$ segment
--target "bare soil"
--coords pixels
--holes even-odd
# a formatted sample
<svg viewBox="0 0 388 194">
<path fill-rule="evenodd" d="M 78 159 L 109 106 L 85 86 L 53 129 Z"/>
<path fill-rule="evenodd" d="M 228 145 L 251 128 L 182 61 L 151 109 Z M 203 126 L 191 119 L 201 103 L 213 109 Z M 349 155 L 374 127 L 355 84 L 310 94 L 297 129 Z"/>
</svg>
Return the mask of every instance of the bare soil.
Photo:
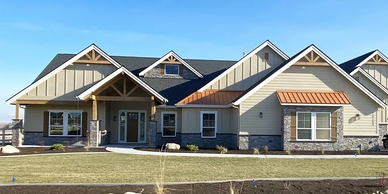
<svg viewBox="0 0 388 194">
<path fill-rule="evenodd" d="M 15 155 L 21 155 L 38 154 L 42 154 L 61 153 L 80 152 L 109 152 L 104 148 L 90 148 L 87 150 L 86 148 L 80 147 L 64 147 L 64 150 L 51 150 L 50 147 L 19 147 L 17 148 L 21 151 L 18 153 L 9 154 L 1 153 L 0 151 L 0 156 Z M 0 192 L 1 194 L 1 190 Z"/>
<path fill-rule="evenodd" d="M 353 150 L 346 150 L 344 151 L 324 151 L 324 155 L 352 155 L 357 154 L 357 151 Z M 322 151 L 291 151 L 289 152 L 293 155 L 322 155 Z M 361 151 L 360 154 L 363 155 L 388 155 L 388 152 L 384 151 Z M 229 151 L 225 154 L 253 154 L 253 150 L 227 150 Z M 284 151 L 272 151 L 264 152 L 260 150 L 260 154 L 273 155 L 286 155 L 288 154 Z M 195 153 L 205 153 L 220 154 L 220 151 L 219 151 L 215 149 L 200 149 Z M 187 149 L 173 150 L 164 150 L 163 148 L 163 151 L 177 153 L 194 153 L 194 152 Z M 135 148 L 135 149 L 143 151 L 151 151 L 158 152 L 162 150 L 159 148 Z"/>
<path fill-rule="evenodd" d="M 310 181 L 255 181 L 235 182 L 231 184 L 235 189 L 235 193 L 249 194 L 270 193 L 293 193 L 297 194 L 312 193 L 316 194 L 339 193 L 375 193 L 378 191 L 386 191 L 388 188 L 388 181 L 386 180 L 385 185 L 383 185 L 381 179 L 375 180 L 332 180 Z M 44 186 L 12 185 L 10 186 L 0 186 L 0 193 L 14 194 L 18 193 L 31 194 L 47 193 L 58 194 L 71 194 L 75 193 L 92 194 L 107 194 L 109 193 L 122 194 L 130 191 L 135 192 L 139 192 L 143 190 L 143 194 L 155 193 L 155 187 L 152 185 L 134 185 L 104 186 L 82 185 L 62 185 L 60 186 L 56 185 Z M 165 185 L 166 193 L 177 194 L 230 194 L 230 182 L 225 182 L 223 183 L 201 183 L 191 184 Z"/>
</svg>

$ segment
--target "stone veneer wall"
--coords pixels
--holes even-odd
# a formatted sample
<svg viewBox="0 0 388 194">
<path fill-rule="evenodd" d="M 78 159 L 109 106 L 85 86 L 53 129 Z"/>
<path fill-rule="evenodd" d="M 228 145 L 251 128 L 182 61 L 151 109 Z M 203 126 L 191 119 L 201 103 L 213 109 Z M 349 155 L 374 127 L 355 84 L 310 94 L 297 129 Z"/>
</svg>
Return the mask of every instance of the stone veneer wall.
<svg viewBox="0 0 388 194">
<path fill-rule="evenodd" d="M 348 137 L 343 135 L 343 107 L 311 107 L 313 106 L 306 107 L 284 106 L 282 108 L 282 129 L 283 150 L 324 150 L 333 151 L 350 150 L 354 150 L 359 149 L 360 144 L 363 150 L 378 150 L 379 146 L 379 141 L 385 133 L 387 128 L 387 124 L 380 124 L 379 136 L 373 137 Z M 317 112 L 337 112 L 337 140 L 333 142 L 331 141 L 291 141 L 291 113 L 296 111 Z"/>
<path fill-rule="evenodd" d="M 24 135 L 24 140 L 23 145 L 39 145 L 40 140 L 41 141 L 45 141 L 45 145 L 51 146 L 50 145 L 59 143 L 63 145 L 63 141 L 69 141 L 70 143 L 70 145 L 79 146 L 84 146 L 86 143 L 86 137 L 64 137 L 66 136 L 60 137 L 43 137 L 43 133 L 41 132 L 25 132 Z"/>
<path fill-rule="evenodd" d="M 149 121 L 148 126 L 148 146 L 152 148 L 158 147 L 157 146 L 157 121 Z"/>
<path fill-rule="evenodd" d="M 161 146 L 167 143 L 174 143 L 181 144 L 181 133 L 176 133 L 176 137 L 162 137 L 162 133 L 157 133 L 157 146 Z M 181 145 L 182 147 L 184 146 L 182 145 Z"/>
<path fill-rule="evenodd" d="M 160 71 L 161 65 L 159 64 L 147 72 L 144 76 L 144 77 L 148 77 L 165 78 L 175 78 L 192 79 L 198 79 L 198 76 L 195 74 L 185 66 L 183 65 L 179 65 L 179 68 L 183 68 L 182 73 L 182 75 L 169 75 L 161 74 Z"/>
<path fill-rule="evenodd" d="M 239 135 L 239 149 L 242 150 L 246 150 L 251 149 L 258 148 L 262 149 L 262 146 L 268 146 L 269 150 L 282 150 L 282 139 L 281 135 L 274 135 L 270 136 L 266 135 Z"/>
<path fill-rule="evenodd" d="M 217 144 L 218 145 L 221 145 L 229 149 L 237 149 L 237 135 L 235 134 L 227 134 L 217 133 L 216 138 L 203 138 L 201 137 L 201 133 L 181 133 L 181 146 L 185 148 L 187 144 L 194 144 L 198 146 L 200 148 L 215 148 Z"/>
</svg>

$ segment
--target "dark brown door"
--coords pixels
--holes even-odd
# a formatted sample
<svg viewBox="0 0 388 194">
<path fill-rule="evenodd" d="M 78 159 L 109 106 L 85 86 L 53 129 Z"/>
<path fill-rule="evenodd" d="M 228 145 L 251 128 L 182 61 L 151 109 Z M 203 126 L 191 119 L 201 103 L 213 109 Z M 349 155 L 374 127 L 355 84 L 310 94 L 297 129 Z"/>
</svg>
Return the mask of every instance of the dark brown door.
<svg viewBox="0 0 388 194">
<path fill-rule="evenodd" d="M 127 142 L 138 142 L 138 113 L 136 112 L 128 112 L 127 115 Z"/>
</svg>

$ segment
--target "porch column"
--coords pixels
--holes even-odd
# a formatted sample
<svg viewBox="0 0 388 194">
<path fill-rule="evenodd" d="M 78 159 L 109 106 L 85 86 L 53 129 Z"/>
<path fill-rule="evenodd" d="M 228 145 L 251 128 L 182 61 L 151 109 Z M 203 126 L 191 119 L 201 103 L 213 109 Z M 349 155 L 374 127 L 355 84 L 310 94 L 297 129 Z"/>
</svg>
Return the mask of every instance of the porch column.
<svg viewBox="0 0 388 194">
<path fill-rule="evenodd" d="M 91 97 L 93 101 L 92 112 L 92 120 L 97 120 L 97 100 L 95 95 L 92 95 Z"/>
<path fill-rule="evenodd" d="M 16 101 L 15 108 L 15 119 L 20 119 L 20 106 L 19 102 Z"/>
<path fill-rule="evenodd" d="M 153 95 L 152 97 L 151 95 L 151 104 L 150 117 L 150 121 L 155 121 L 156 106 L 155 100 Z"/>
<path fill-rule="evenodd" d="M 22 142 L 23 136 L 22 132 L 23 126 L 23 121 L 20 119 L 12 119 L 12 146 L 18 147 L 22 146 Z"/>
</svg>

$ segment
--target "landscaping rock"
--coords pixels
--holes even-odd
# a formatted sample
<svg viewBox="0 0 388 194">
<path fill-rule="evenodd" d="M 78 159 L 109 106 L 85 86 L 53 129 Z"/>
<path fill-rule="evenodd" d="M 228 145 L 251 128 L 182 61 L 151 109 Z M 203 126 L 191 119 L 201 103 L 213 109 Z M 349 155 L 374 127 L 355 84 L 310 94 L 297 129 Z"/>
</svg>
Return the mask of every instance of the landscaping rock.
<svg viewBox="0 0 388 194">
<path fill-rule="evenodd" d="M 167 143 L 166 145 L 166 149 L 169 150 L 179 150 L 180 149 L 180 145 L 175 143 Z"/>
<path fill-rule="evenodd" d="M 4 153 L 18 153 L 20 152 L 19 149 L 16 148 L 16 147 L 9 145 L 6 146 L 1 148 L 1 152 Z"/>
</svg>

